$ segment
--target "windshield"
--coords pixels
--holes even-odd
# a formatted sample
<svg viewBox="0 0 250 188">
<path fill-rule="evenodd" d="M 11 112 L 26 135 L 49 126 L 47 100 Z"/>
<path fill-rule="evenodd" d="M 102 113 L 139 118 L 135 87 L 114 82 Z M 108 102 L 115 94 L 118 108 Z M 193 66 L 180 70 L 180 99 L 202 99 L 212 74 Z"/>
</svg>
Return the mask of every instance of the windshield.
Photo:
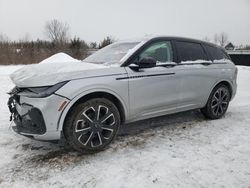
<svg viewBox="0 0 250 188">
<path fill-rule="evenodd" d="M 120 60 L 127 54 L 129 50 L 134 48 L 140 42 L 118 42 L 107 46 L 99 50 L 85 59 L 83 61 L 91 63 L 102 64 L 120 64 Z"/>
</svg>

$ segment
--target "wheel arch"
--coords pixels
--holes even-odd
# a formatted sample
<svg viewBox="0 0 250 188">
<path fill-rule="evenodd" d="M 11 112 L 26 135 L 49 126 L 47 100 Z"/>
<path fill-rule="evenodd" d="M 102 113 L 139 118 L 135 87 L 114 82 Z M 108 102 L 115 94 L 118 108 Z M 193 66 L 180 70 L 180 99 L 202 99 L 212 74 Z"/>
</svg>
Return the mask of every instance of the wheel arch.
<svg viewBox="0 0 250 188">
<path fill-rule="evenodd" d="M 221 81 L 217 81 L 210 90 L 210 91 L 207 97 L 206 96 L 206 101 L 204 105 L 206 105 L 208 101 L 209 97 L 211 94 L 214 88 L 220 84 L 224 84 L 225 85 L 229 88 L 230 96 L 230 100 L 231 100 L 233 92 L 233 86 L 231 82 L 227 80 L 219 80 Z"/>
<path fill-rule="evenodd" d="M 233 87 L 231 83 L 228 81 L 224 80 L 222 81 L 221 81 L 214 86 L 215 87 L 219 85 L 220 84 L 222 84 L 228 87 L 230 94 L 230 100 L 231 100 L 233 92 Z"/>
<path fill-rule="evenodd" d="M 119 111 L 121 118 L 121 123 L 124 123 L 126 119 L 128 113 L 126 104 L 119 95 L 114 92 L 110 90 L 91 90 L 80 94 L 74 98 L 68 103 L 63 112 L 59 120 L 57 128 L 58 131 L 62 131 L 63 129 L 64 123 L 67 116 L 70 111 L 73 107 L 81 102 L 86 101 L 90 99 L 97 98 L 105 98 L 109 100 L 115 104 Z"/>
</svg>

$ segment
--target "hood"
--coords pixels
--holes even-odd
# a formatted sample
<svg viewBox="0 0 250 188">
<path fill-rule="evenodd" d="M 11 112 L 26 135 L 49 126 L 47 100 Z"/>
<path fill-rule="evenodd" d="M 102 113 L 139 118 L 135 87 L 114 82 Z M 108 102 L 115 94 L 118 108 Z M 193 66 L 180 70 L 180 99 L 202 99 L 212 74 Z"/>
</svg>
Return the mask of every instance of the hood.
<svg viewBox="0 0 250 188">
<path fill-rule="evenodd" d="M 76 60 L 71 57 L 66 59 L 61 58 L 59 62 L 58 59 L 60 58 L 56 58 L 52 56 L 48 62 L 49 58 L 45 60 L 38 64 L 28 65 L 25 66 L 11 74 L 10 77 L 14 84 L 20 87 L 36 87 L 53 85 L 60 82 L 75 79 L 97 76 L 107 75 L 113 72 L 109 66 L 94 64 L 80 61 Z M 62 57 L 61 52 L 58 57 Z"/>
</svg>

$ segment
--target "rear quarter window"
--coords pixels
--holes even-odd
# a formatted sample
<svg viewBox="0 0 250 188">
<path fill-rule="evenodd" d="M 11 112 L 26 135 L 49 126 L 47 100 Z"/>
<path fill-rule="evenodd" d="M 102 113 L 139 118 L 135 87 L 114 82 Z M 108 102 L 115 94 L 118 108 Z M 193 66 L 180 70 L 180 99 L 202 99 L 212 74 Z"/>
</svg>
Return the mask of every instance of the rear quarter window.
<svg viewBox="0 0 250 188">
<path fill-rule="evenodd" d="M 229 59 L 229 58 L 225 52 L 221 49 L 216 47 L 205 45 L 206 50 L 210 57 L 212 61 L 217 60 L 225 59 Z"/>
<path fill-rule="evenodd" d="M 201 44 L 192 42 L 176 41 L 176 46 L 178 54 L 179 59 L 180 63 L 182 61 L 191 61 L 202 60 L 206 60 L 208 59 L 204 50 Z"/>
</svg>

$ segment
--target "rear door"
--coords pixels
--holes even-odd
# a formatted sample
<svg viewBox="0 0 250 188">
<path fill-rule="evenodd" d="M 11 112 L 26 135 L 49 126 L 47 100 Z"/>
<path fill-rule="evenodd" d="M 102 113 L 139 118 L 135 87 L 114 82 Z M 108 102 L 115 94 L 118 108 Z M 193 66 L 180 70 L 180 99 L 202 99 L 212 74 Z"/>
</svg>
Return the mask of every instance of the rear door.
<svg viewBox="0 0 250 188">
<path fill-rule="evenodd" d="M 180 91 L 180 106 L 186 107 L 188 109 L 203 107 L 205 99 L 210 91 L 215 79 L 213 77 L 213 66 L 209 60 L 204 47 L 200 43 L 191 41 L 180 41 L 176 40 L 175 44 L 178 56 L 179 68 L 180 73 L 181 77 L 180 86 L 181 84 Z"/>
</svg>

